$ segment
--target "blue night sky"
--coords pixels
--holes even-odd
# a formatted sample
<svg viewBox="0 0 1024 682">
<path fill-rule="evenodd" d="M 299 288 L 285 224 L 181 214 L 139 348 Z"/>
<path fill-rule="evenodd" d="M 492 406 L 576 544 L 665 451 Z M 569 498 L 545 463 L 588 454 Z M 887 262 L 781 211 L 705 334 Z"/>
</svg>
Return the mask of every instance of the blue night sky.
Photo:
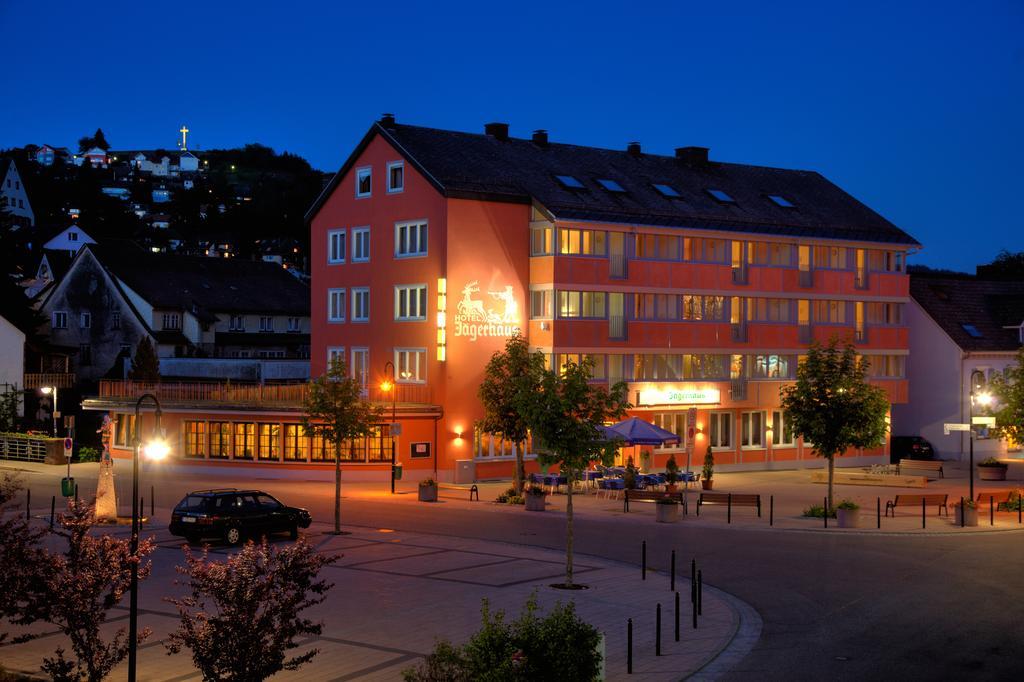
<svg viewBox="0 0 1024 682">
<path fill-rule="evenodd" d="M 228 147 L 254 141 L 300 154 L 323 170 L 335 170 L 379 113 L 392 110 L 402 122 L 476 132 L 489 120 L 508 121 L 517 137 L 545 127 L 553 140 L 617 148 L 636 138 L 647 151 L 670 154 L 677 145 L 710 146 L 712 159 L 817 170 L 916 237 L 926 248 L 910 262 L 970 270 L 1002 249 L 1024 250 L 1021 213 L 1014 202 L 1024 184 L 1024 2 L 878 2 L 582 3 L 557 7 L 556 3 L 252 2 L 106 3 L 2 0 L 0 14 L 7 58 L 0 121 L 0 148 L 41 142 L 69 146 L 100 125 L 114 148 L 174 147 L 182 122 L 192 130 L 192 148 Z"/>
</svg>

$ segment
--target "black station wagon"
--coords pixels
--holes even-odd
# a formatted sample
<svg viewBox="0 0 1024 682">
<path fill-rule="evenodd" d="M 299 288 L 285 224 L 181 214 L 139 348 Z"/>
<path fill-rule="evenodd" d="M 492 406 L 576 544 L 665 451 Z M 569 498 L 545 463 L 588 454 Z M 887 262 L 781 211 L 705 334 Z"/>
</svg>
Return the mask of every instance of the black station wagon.
<svg viewBox="0 0 1024 682">
<path fill-rule="evenodd" d="M 205 538 L 218 538 L 230 545 L 236 545 L 246 536 L 257 538 L 274 533 L 288 533 L 292 539 L 298 538 L 298 528 L 309 528 L 312 518 L 306 509 L 286 506 L 269 494 L 258 490 L 215 489 L 190 492 L 173 510 L 169 529 L 172 534 L 186 538 L 188 542 L 195 544 Z"/>
</svg>

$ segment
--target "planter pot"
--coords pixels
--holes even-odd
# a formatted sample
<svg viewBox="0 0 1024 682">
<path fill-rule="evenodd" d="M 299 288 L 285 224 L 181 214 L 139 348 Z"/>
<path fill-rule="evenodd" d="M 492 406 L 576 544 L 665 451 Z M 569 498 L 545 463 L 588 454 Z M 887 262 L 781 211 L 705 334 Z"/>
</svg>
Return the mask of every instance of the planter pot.
<svg viewBox="0 0 1024 682">
<path fill-rule="evenodd" d="M 437 486 L 419 486 L 418 491 L 418 497 L 419 501 L 428 502 L 437 502 L 438 490 Z"/>
<path fill-rule="evenodd" d="M 960 506 L 956 506 L 956 525 L 973 526 L 978 526 L 978 508 L 968 508 L 964 511 Z M 965 517 L 961 520 L 962 515 Z"/>
<path fill-rule="evenodd" d="M 541 512 L 545 511 L 546 499 L 546 495 L 525 494 L 525 507 L 527 511 L 536 511 Z"/>
<path fill-rule="evenodd" d="M 671 493 L 675 493 L 679 490 L 677 484 L 673 483 L 668 483 L 665 487 L 666 492 Z"/>
<path fill-rule="evenodd" d="M 701 486 L 703 490 L 713 490 L 713 479 L 705 479 L 701 481 Z"/>
<path fill-rule="evenodd" d="M 678 521 L 679 517 L 679 504 L 666 504 L 656 503 L 656 522 L 663 523 L 674 523 Z"/>
<path fill-rule="evenodd" d="M 984 480 L 1001 481 L 1006 479 L 1008 467 L 1007 465 L 1001 465 L 999 466 L 979 466 L 977 467 L 979 479 Z"/>
<path fill-rule="evenodd" d="M 859 509 L 840 509 L 836 509 L 837 521 L 838 528 L 856 528 L 859 524 Z"/>
</svg>

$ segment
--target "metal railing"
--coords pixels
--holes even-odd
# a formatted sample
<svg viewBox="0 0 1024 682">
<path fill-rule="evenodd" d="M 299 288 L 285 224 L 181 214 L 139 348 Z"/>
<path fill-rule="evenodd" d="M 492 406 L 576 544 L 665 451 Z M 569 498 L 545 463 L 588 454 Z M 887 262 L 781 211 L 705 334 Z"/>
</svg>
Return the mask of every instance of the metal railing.
<svg viewBox="0 0 1024 682">
<path fill-rule="evenodd" d="M 99 398 L 134 399 L 145 393 L 153 393 L 162 401 L 192 403 L 218 403 L 262 405 L 266 404 L 301 405 L 308 393 L 308 383 L 280 384 L 251 384 L 200 382 L 147 382 L 102 380 L 99 386 Z M 390 391 L 384 391 L 378 386 L 369 386 L 366 394 L 371 402 L 389 403 L 393 400 L 398 403 L 431 403 L 431 388 L 425 384 L 398 384 L 394 387 L 396 392 L 393 399 Z"/>
<path fill-rule="evenodd" d="M 48 386 L 48 387 L 69 388 L 73 386 L 75 381 L 75 376 L 73 373 L 53 372 L 48 373 L 24 373 L 24 387 L 27 389 L 33 389 Z"/>
<path fill-rule="evenodd" d="M 0 459 L 4 459 L 37 462 L 44 462 L 46 458 L 48 440 L 14 434 L 0 434 Z"/>
</svg>

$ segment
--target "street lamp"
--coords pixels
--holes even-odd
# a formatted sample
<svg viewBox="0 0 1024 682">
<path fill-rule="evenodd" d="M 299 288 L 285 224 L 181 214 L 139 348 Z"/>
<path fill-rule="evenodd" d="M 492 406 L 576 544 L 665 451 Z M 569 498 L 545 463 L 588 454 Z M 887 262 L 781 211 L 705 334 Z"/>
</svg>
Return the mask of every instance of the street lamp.
<svg viewBox="0 0 1024 682">
<path fill-rule="evenodd" d="M 52 423 L 53 437 L 57 438 L 57 405 L 58 391 L 57 386 L 44 386 L 40 388 L 43 395 L 52 395 Z"/>
<path fill-rule="evenodd" d="M 386 361 L 384 368 L 385 378 L 381 385 L 381 389 L 385 392 L 390 392 L 392 400 L 392 420 L 389 429 L 389 433 L 391 437 L 391 494 L 395 494 L 395 476 L 396 472 L 395 443 L 395 436 L 393 432 L 396 416 L 396 402 L 397 388 L 395 380 L 395 367 L 393 361 Z M 390 381 L 388 378 L 390 370 Z"/>
<path fill-rule="evenodd" d="M 976 402 L 984 407 L 992 403 L 992 395 L 986 391 L 981 391 L 983 376 L 980 372 L 976 371 L 971 374 L 969 434 L 969 465 L 970 469 L 969 488 L 970 499 L 974 501 L 974 479 L 975 475 L 974 460 L 974 407 Z"/>
<path fill-rule="evenodd" d="M 161 407 L 158 399 L 153 393 L 145 393 L 138 399 L 135 408 L 135 418 L 133 438 L 132 503 L 132 525 L 130 550 L 131 558 L 129 631 L 128 672 L 128 682 L 136 682 L 137 646 L 138 584 L 138 563 L 135 559 L 138 551 L 139 525 L 139 461 L 140 449 L 149 460 L 162 460 L 169 454 L 170 448 L 164 436 L 161 426 Z M 155 435 L 143 445 L 141 437 L 140 416 L 142 402 L 150 398 L 155 406 Z"/>
</svg>

